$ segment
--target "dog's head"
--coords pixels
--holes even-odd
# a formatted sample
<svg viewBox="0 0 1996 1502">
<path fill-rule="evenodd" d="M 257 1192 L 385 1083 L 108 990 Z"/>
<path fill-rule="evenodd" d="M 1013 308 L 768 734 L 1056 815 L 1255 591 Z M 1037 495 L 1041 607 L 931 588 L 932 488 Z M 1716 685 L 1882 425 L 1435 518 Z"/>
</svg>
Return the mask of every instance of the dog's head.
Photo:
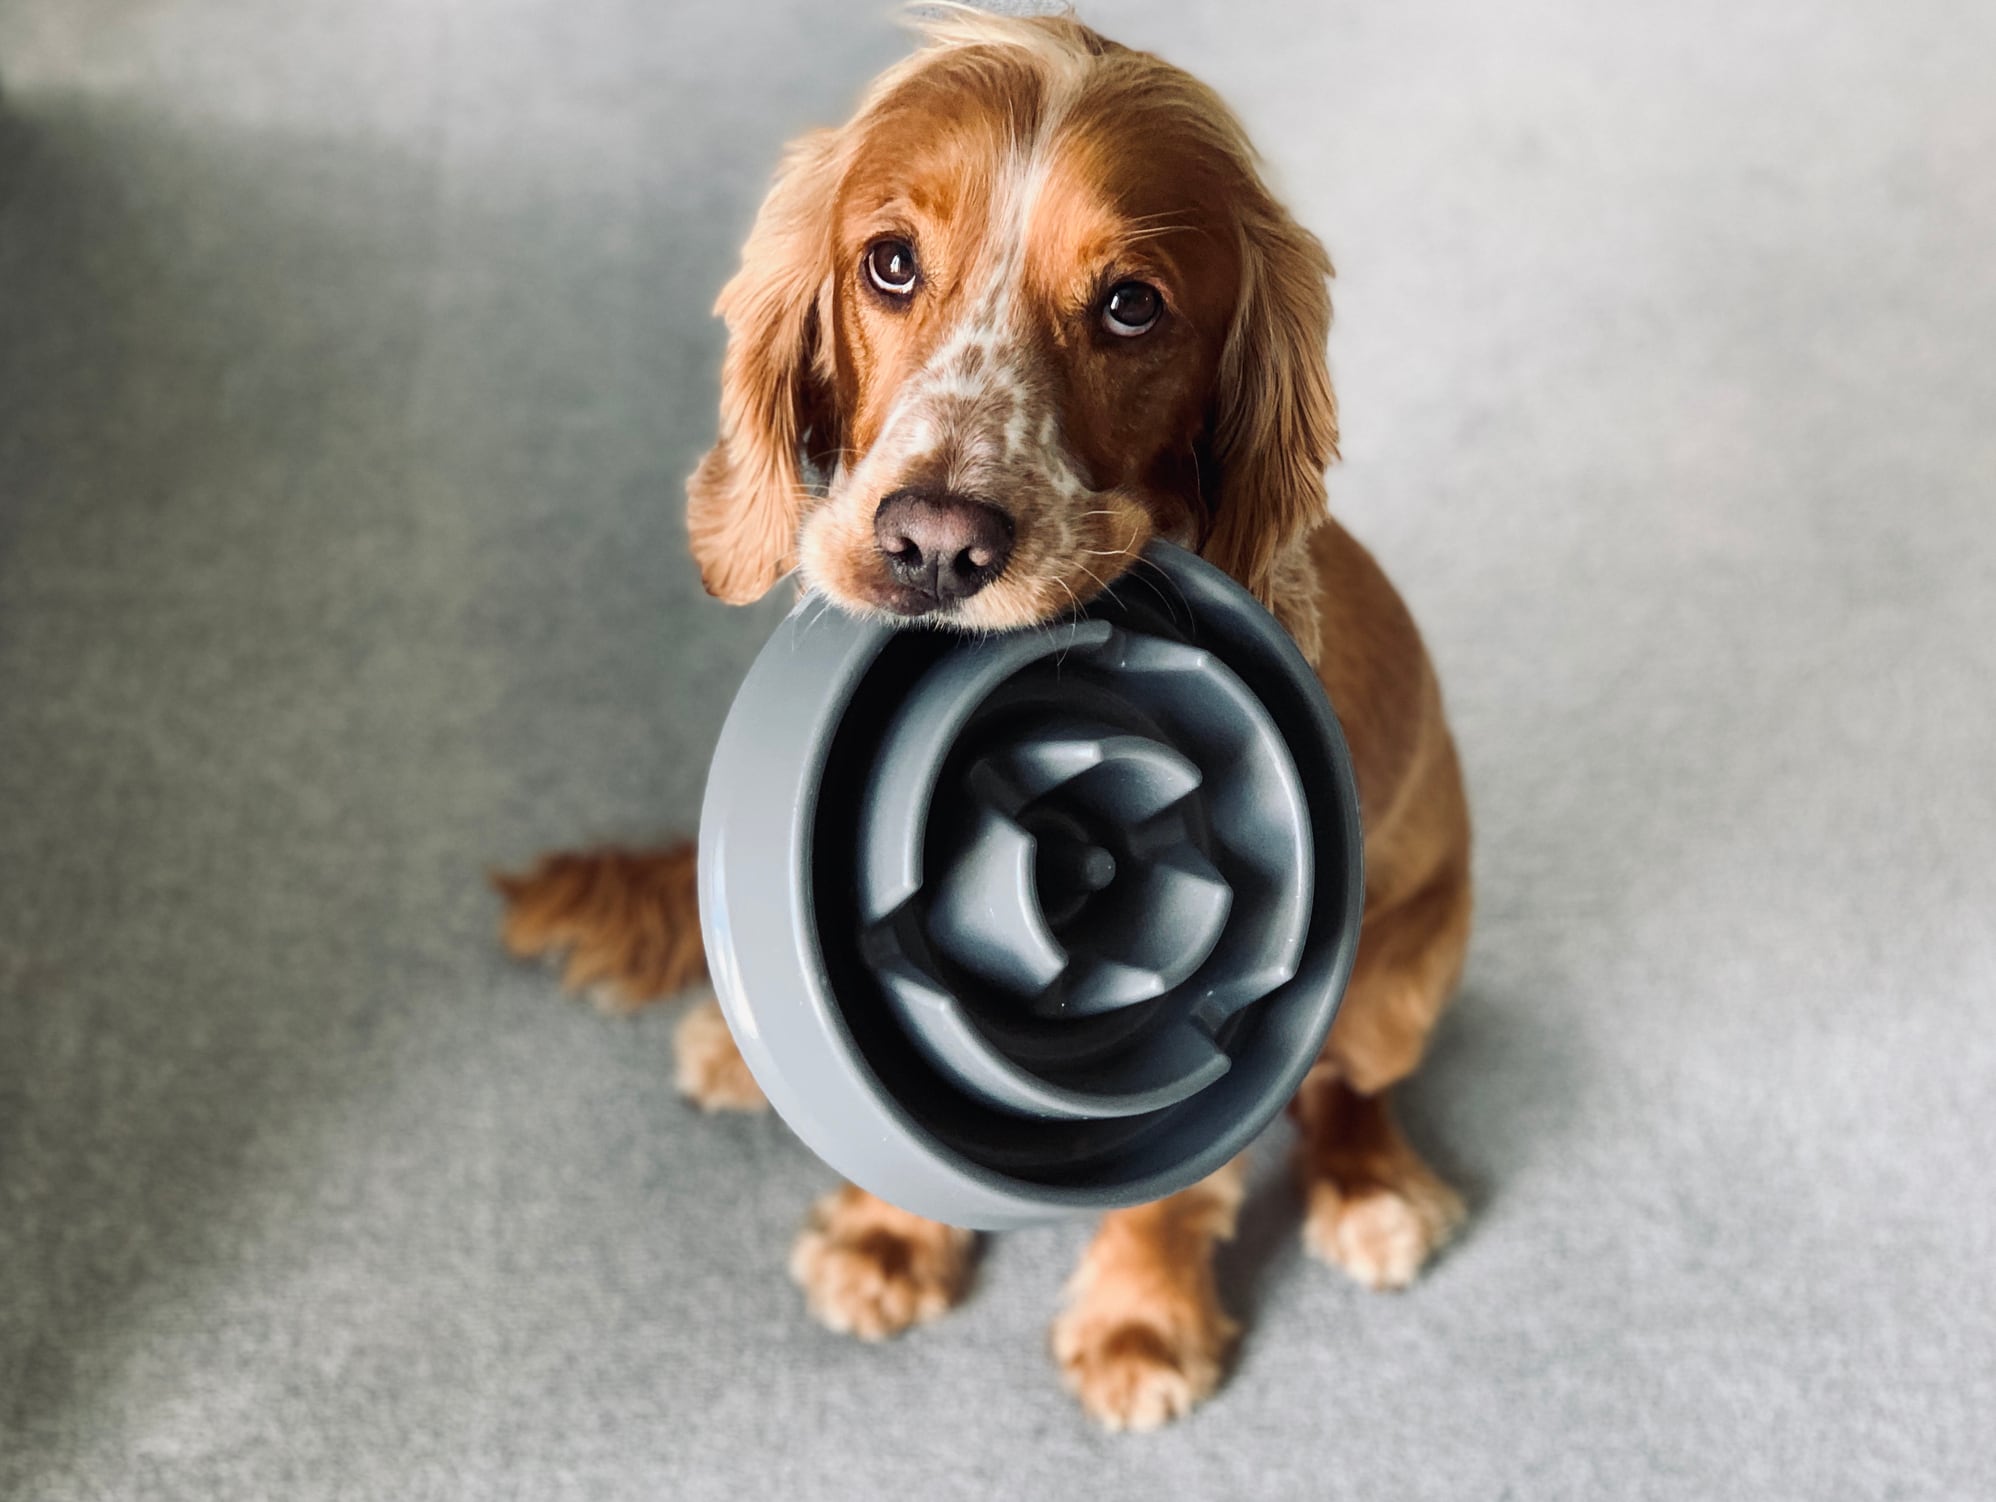
<svg viewBox="0 0 1996 1502">
<path fill-rule="evenodd" d="M 927 27 L 927 45 L 878 80 L 849 124 L 793 144 L 717 308 L 728 328 L 719 438 L 689 482 L 691 544 L 709 592 L 736 604 L 758 597 L 789 567 L 847 610 L 974 629 L 1017 627 L 1054 617 L 1107 585 L 1156 534 L 1191 544 L 1271 604 L 1281 566 L 1320 519 L 1337 424 L 1324 353 L 1330 315 L 1325 252 L 1266 191 L 1240 125 L 1213 92 L 1183 72 L 1062 18 L 1008 19 L 964 11 Z"/>
</svg>

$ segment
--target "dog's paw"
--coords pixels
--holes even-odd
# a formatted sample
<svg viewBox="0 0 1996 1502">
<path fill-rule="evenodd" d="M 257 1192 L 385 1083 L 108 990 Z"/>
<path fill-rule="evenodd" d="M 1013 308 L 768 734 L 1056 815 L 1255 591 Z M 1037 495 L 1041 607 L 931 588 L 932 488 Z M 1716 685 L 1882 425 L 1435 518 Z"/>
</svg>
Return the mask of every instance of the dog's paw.
<svg viewBox="0 0 1996 1502">
<path fill-rule="evenodd" d="M 937 1317 L 959 1302 L 967 1286 L 973 1233 L 913 1216 L 849 1185 L 819 1200 L 791 1253 L 790 1273 L 805 1293 L 811 1314 L 830 1329 L 877 1341 Z"/>
<path fill-rule="evenodd" d="M 1183 1312 L 1179 1318 L 1154 1319 L 1145 1315 L 1106 1317 L 1083 1300 L 1063 1313 L 1053 1326 L 1053 1345 L 1065 1385 L 1089 1416 L 1111 1431 L 1149 1432 L 1183 1416 L 1217 1389 L 1237 1326 L 1217 1309 Z"/>
<path fill-rule="evenodd" d="M 1322 1179 L 1309 1186 L 1308 1210 L 1303 1233 L 1306 1246 L 1313 1254 L 1344 1271 L 1363 1286 L 1380 1292 L 1408 1287 L 1433 1254 L 1449 1240 L 1465 1217 L 1460 1196 L 1418 1165 L 1397 1177 L 1396 1183 L 1349 1193 Z"/>
<path fill-rule="evenodd" d="M 769 1104 L 741 1055 L 717 1002 L 709 997 L 692 1006 L 674 1029 L 675 1085 L 681 1094 L 705 1111 L 761 1111 Z"/>
</svg>

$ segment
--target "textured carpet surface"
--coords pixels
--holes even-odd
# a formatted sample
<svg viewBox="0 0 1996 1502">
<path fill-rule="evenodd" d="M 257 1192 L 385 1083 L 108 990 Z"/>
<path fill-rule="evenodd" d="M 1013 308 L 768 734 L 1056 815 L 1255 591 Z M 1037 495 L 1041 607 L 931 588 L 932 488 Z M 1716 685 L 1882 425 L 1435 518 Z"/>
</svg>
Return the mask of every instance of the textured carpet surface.
<svg viewBox="0 0 1996 1502">
<path fill-rule="evenodd" d="M 684 551 L 678 484 L 712 431 L 719 334 L 707 315 L 784 135 L 841 112 L 902 42 L 872 6 L 600 0 L 12 0 L 0 26 L 0 1496 L 15 1499 L 1345 1498 L 1987 1497 L 1996 1469 L 1996 221 L 1996 10 L 1925 0 L 1672 4 L 1094 4 L 1091 20 L 1198 69 L 1242 106 L 1289 197 L 1340 262 L 1337 369 L 1348 437 L 1333 502 L 1403 584 L 1440 660 L 1480 817 L 1481 920 L 1462 998 L 1404 1106 L 1412 1132 L 1474 1203 L 1468 1235 L 1413 1292 L 1369 1297 L 1302 1254 L 1278 1128 L 1222 1283 L 1250 1329 L 1224 1393 L 1186 1425 L 1150 1439 L 1098 1436 L 1056 1387 L 1043 1333 L 1082 1226 L 997 1239 L 960 1314 L 882 1349 L 818 1331 L 782 1273 L 788 1235 L 828 1176 L 772 1119 L 699 1120 L 669 1088 L 670 1012 L 609 1022 L 500 956 L 482 870 L 560 843 L 689 829 L 719 716 L 779 604 L 733 613 L 704 600 Z"/>
</svg>

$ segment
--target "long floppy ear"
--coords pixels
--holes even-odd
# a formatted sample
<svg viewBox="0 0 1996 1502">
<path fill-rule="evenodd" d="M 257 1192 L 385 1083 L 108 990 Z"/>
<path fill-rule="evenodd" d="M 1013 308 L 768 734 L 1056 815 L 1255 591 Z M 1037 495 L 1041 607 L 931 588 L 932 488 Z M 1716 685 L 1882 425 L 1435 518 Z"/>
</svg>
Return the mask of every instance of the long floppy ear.
<svg viewBox="0 0 1996 1502">
<path fill-rule="evenodd" d="M 1242 291 L 1223 351 L 1210 429 L 1212 465 L 1218 472 L 1217 505 L 1202 553 L 1275 610 L 1275 586 L 1282 564 L 1326 517 L 1324 471 L 1337 455 L 1337 412 L 1325 354 L 1331 315 L 1328 281 L 1333 269 L 1321 244 L 1272 199 L 1261 199 L 1242 228 Z"/>
<path fill-rule="evenodd" d="M 821 129 L 791 144 L 744 247 L 740 269 L 721 291 L 715 310 L 727 326 L 728 342 L 722 373 L 719 437 L 688 481 L 688 524 L 692 551 L 708 593 L 735 605 L 758 599 L 791 566 L 804 492 L 799 453 L 804 442 L 830 446 L 830 354 L 824 343 L 831 279 L 831 210 L 840 132 Z"/>
</svg>

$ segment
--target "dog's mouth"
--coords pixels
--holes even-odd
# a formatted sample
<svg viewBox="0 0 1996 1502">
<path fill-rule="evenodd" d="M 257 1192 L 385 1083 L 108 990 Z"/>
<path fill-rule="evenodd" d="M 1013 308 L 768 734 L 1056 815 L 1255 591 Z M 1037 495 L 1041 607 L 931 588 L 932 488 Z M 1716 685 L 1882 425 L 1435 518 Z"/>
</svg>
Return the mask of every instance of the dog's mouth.
<svg viewBox="0 0 1996 1502">
<path fill-rule="evenodd" d="M 833 603 L 863 617 L 879 619 L 900 627 L 982 634 L 1043 628 L 1078 615 L 1094 598 L 1112 586 L 1126 569 L 1094 569 L 1092 577 L 1083 569 L 1050 561 L 1039 571 L 1006 570 L 971 595 L 949 598 L 931 590 L 907 587 L 889 578 L 880 581 L 855 603 L 833 598 Z"/>
</svg>

